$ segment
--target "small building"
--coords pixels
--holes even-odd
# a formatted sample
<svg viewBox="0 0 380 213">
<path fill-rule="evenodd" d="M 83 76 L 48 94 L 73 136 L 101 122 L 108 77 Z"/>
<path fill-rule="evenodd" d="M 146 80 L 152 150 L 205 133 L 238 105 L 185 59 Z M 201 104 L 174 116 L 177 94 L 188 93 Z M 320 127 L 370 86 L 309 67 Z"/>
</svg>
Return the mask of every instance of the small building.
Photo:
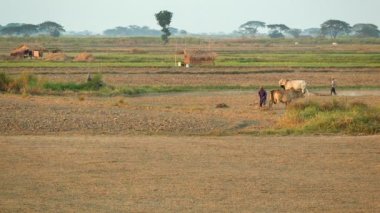
<svg viewBox="0 0 380 213">
<path fill-rule="evenodd" d="M 202 50 L 184 50 L 184 63 L 185 63 L 187 67 L 191 65 L 198 64 L 210 64 L 215 65 L 215 60 L 217 56 L 218 55 L 214 52 Z"/>
<path fill-rule="evenodd" d="M 10 56 L 22 58 L 28 58 L 26 57 L 35 58 L 42 58 L 43 56 L 43 52 L 47 49 L 45 49 L 41 47 L 31 47 L 25 44 L 23 44 L 11 51 Z"/>
<path fill-rule="evenodd" d="M 11 51 L 10 56 L 17 57 L 28 57 L 30 53 L 30 49 L 28 45 L 23 44 Z"/>
</svg>

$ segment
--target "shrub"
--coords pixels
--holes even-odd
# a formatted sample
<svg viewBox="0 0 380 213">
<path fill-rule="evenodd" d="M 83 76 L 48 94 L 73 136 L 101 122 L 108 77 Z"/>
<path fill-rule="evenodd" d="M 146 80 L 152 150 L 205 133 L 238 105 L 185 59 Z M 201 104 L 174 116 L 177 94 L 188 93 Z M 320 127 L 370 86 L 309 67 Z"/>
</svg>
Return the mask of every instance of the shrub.
<svg viewBox="0 0 380 213">
<path fill-rule="evenodd" d="M 4 73 L 0 73 L 0 91 L 7 91 L 8 89 L 9 83 L 10 85 L 11 80 L 8 75 L 7 75 Z"/>
<path fill-rule="evenodd" d="M 372 108 L 365 104 L 360 102 L 346 103 L 334 100 L 334 101 L 327 103 L 323 103 L 309 102 L 299 103 L 289 106 L 284 117 L 280 119 L 278 125 L 281 132 L 287 131 L 295 133 L 315 133 L 319 134 L 328 133 L 340 133 L 357 135 L 364 134 L 376 134 L 380 133 L 380 110 L 377 108 Z"/>
<path fill-rule="evenodd" d="M 8 90 L 12 92 L 20 93 L 20 92 L 25 94 L 28 93 L 32 93 L 37 90 L 38 90 L 38 80 L 36 76 L 32 74 L 27 72 L 23 72 L 20 76 L 9 83 Z"/>
</svg>

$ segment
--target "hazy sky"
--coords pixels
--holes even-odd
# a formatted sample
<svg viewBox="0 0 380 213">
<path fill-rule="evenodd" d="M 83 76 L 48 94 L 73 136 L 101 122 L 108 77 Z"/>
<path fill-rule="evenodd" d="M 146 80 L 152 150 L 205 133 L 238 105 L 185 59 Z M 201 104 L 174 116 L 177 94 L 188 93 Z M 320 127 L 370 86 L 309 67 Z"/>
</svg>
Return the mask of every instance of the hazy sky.
<svg viewBox="0 0 380 213">
<path fill-rule="evenodd" d="M 174 13 L 171 26 L 194 33 L 209 32 L 231 32 L 247 21 L 252 20 L 264 21 L 268 24 L 285 24 L 292 28 L 300 28 L 319 27 L 321 23 L 329 19 L 336 19 L 343 20 L 352 25 L 358 23 L 372 23 L 380 26 L 380 0 L 135 0 L 60 0 L 0 0 L 0 25 L 15 22 L 37 24 L 49 20 L 62 24 L 66 30 L 102 32 L 103 30 L 119 26 L 137 25 L 142 26 L 148 26 L 155 29 L 159 29 L 155 19 L 154 14 L 161 10 L 168 10 Z"/>
</svg>

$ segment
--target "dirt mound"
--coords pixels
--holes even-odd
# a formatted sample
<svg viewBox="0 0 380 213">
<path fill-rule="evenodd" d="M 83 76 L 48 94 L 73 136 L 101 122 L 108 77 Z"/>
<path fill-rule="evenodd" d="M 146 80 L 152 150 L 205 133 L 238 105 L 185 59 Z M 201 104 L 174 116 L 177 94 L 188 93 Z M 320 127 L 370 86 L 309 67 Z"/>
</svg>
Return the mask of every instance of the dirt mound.
<svg viewBox="0 0 380 213">
<path fill-rule="evenodd" d="M 134 48 L 130 50 L 130 53 L 133 54 L 144 54 L 148 53 L 148 52 L 142 49 Z"/>
<path fill-rule="evenodd" d="M 74 58 L 73 61 L 93 61 L 95 59 L 93 55 L 89 53 L 84 53 L 86 52 L 82 53 L 81 53 Z"/>
<path fill-rule="evenodd" d="M 45 56 L 45 60 L 48 61 L 64 61 L 68 59 L 68 56 L 66 54 L 62 53 L 47 53 Z"/>
</svg>

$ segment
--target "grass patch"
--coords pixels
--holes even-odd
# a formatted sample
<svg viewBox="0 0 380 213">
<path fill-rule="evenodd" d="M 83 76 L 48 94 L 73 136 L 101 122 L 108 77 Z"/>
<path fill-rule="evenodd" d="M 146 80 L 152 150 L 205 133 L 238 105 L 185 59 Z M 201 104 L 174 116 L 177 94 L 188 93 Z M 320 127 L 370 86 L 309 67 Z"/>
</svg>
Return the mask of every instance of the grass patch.
<svg viewBox="0 0 380 213">
<path fill-rule="evenodd" d="M 7 91 L 9 83 L 11 82 L 11 80 L 8 75 L 7 75 L 4 73 L 0 73 L 0 91 Z"/>
<path fill-rule="evenodd" d="M 339 101 L 334 99 L 332 102 L 320 103 L 309 101 L 297 103 L 289 106 L 283 118 L 280 119 L 278 123 L 278 129 L 272 129 L 265 132 L 268 134 L 281 134 L 285 135 L 294 134 L 337 134 L 337 133 L 353 135 L 365 135 L 380 134 L 380 109 L 371 107 L 363 103 L 359 102 L 345 103 L 347 102 Z"/>
<path fill-rule="evenodd" d="M 8 76 L 8 75 L 4 73 L 0 73 L 0 91 L 16 93 L 29 94 L 38 94 L 41 92 L 40 87 L 39 80 L 36 76 L 32 74 L 27 72 L 22 72 L 21 75 L 16 78 L 12 78 Z"/>
<path fill-rule="evenodd" d="M 43 88 L 48 90 L 55 91 L 96 91 L 103 87 L 105 85 L 100 74 L 96 74 L 98 75 L 94 75 L 93 79 L 84 83 L 80 83 L 68 82 L 64 83 L 56 82 L 47 82 L 43 84 Z"/>
</svg>

